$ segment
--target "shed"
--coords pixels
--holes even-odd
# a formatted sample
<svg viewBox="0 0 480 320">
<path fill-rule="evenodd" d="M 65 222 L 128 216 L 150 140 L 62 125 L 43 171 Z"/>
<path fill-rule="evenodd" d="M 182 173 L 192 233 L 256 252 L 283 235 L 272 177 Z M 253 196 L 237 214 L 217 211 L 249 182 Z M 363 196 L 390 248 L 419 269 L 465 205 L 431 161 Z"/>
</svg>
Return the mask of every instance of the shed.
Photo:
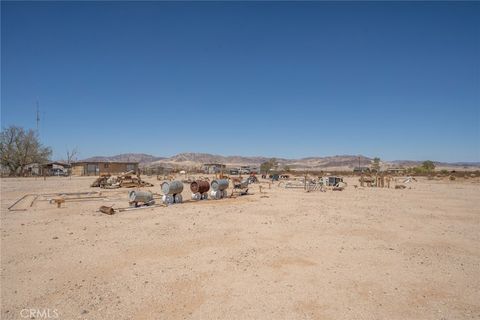
<svg viewBox="0 0 480 320">
<path fill-rule="evenodd" d="M 370 171 L 371 171 L 369 167 L 355 167 L 353 170 L 354 173 L 370 173 Z"/>
<path fill-rule="evenodd" d="M 132 171 L 137 171 L 139 162 L 131 162 L 97 161 L 81 161 L 79 162 L 72 163 L 72 175 L 87 176 L 93 175 L 110 174 L 118 174 L 123 172 Z"/>
<path fill-rule="evenodd" d="M 206 174 L 214 174 L 219 173 L 225 171 L 226 165 L 218 163 L 207 163 L 203 165 L 203 169 Z"/>
<path fill-rule="evenodd" d="M 387 173 L 394 174 L 402 174 L 406 172 L 406 169 L 404 168 L 390 167 L 392 168 L 387 168 L 386 171 Z"/>
<path fill-rule="evenodd" d="M 68 172 L 71 167 L 71 165 L 66 163 L 58 162 L 50 162 L 43 165 L 42 166 L 42 174 L 47 175 L 68 175 Z"/>
</svg>

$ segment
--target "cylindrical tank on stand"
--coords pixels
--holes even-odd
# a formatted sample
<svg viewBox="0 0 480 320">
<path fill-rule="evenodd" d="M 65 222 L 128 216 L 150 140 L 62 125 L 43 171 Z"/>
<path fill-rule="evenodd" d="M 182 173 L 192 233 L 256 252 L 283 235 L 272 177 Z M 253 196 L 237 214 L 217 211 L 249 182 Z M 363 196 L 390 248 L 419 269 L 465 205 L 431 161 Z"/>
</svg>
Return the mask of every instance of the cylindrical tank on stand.
<svg viewBox="0 0 480 320">
<path fill-rule="evenodd" d="M 133 190 L 129 192 L 129 201 L 132 203 L 139 203 L 137 202 L 150 203 L 152 200 L 153 202 L 153 195 L 151 192 L 145 191 L 139 191 Z"/>
<path fill-rule="evenodd" d="M 197 181 L 193 181 L 190 185 L 190 188 L 193 194 L 194 193 L 199 193 L 201 194 L 209 191 L 210 187 L 210 185 L 208 181 L 196 180 Z"/>
<path fill-rule="evenodd" d="M 226 179 L 220 179 L 216 180 L 213 180 L 211 183 L 211 187 L 213 191 L 219 191 L 227 189 L 229 185 L 229 181 Z"/>
<path fill-rule="evenodd" d="M 169 205 L 174 203 L 174 199 L 173 195 L 172 195 L 167 194 L 162 196 L 162 202 L 165 204 Z"/>
<path fill-rule="evenodd" d="M 163 194 L 177 194 L 182 192 L 183 190 L 183 184 L 181 181 L 175 180 L 177 181 L 173 181 L 163 182 L 161 185 L 161 189 Z"/>
<path fill-rule="evenodd" d="M 180 194 L 175 194 L 174 197 L 174 203 L 182 203 L 183 199 L 182 195 Z"/>
</svg>

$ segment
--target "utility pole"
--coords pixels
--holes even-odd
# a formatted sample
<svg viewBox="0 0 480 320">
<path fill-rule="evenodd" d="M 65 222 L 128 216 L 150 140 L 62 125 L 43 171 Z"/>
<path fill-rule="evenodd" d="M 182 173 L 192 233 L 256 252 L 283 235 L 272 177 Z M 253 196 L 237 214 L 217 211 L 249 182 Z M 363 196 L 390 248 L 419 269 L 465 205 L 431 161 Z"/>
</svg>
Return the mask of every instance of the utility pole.
<svg viewBox="0 0 480 320">
<path fill-rule="evenodd" d="M 39 135 L 39 124 L 40 120 L 39 107 L 39 103 L 37 99 L 36 104 L 36 127 L 37 135 Z"/>
</svg>

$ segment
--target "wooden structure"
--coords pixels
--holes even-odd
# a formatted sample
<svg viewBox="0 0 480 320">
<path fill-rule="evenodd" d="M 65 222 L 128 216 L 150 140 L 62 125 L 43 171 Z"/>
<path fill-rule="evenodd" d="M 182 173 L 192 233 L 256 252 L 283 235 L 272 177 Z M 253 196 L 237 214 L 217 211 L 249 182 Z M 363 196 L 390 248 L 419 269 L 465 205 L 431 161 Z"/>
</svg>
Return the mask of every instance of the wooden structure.
<svg viewBox="0 0 480 320">
<path fill-rule="evenodd" d="M 391 168 L 387 168 L 386 171 L 387 173 L 392 174 L 397 174 L 399 175 L 404 174 L 406 173 L 406 169 L 404 168 L 397 168 L 393 167 Z"/>
<path fill-rule="evenodd" d="M 225 171 L 226 167 L 226 165 L 225 164 L 215 163 L 207 163 L 203 165 L 203 170 L 205 174 L 215 174 L 220 173 Z"/>
<path fill-rule="evenodd" d="M 353 170 L 353 172 L 358 174 L 359 173 L 361 174 L 366 173 L 370 173 L 370 171 L 371 171 L 369 167 L 355 167 Z"/>
<path fill-rule="evenodd" d="M 68 164 L 60 162 L 49 162 L 44 164 L 34 163 L 29 164 L 24 167 L 23 175 L 28 176 L 43 176 L 68 175 L 71 166 Z"/>
<path fill-rule="evenodd" d="M 79 162 L 72 163 L 72 175 L 83 176 L 99 175 L 108 174 L 119 174 L 123 172 L 131 171 L 136 172 L 138 169 L 138 162 L 123 162 L 89 161 L 83 161 Z"/>
</svg>

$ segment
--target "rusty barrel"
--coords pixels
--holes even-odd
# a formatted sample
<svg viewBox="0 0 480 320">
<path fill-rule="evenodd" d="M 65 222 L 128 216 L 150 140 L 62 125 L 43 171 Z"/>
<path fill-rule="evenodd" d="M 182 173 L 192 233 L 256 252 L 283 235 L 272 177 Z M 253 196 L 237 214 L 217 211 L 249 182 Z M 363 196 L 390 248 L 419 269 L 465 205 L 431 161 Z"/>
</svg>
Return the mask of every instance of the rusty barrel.
<svg viewBox="0 0 480 320">
<path fill-rule="evenodd" d="M 177 181 L 173 181 L 163 182 L 161 185 L 161 189 L 163 194 L 167 195 L 168 194 L 172 195 L 173 194 L 177 194 L 182 192 L 183 190 L 183 184 L 181 181 L 175 180 Z"/>
<path fill-rule="evenodd" d="M 216 180 L 213 180 L 211 183 L 211 187 L 213 191 L 221 191 L 227 189 L 229 185 L 229 181 L 226 179 L 220 179 Z"/>
<path fill-rule="evenodd" d="M 201 194 L 209 191 L 210 187 L 210 185 L 208 181 L 196 180 L 197 181 L 193 181 L 190 185 L 190 188 L 193 194 L 194 193 L 199 193 Z"/>
</svg>

